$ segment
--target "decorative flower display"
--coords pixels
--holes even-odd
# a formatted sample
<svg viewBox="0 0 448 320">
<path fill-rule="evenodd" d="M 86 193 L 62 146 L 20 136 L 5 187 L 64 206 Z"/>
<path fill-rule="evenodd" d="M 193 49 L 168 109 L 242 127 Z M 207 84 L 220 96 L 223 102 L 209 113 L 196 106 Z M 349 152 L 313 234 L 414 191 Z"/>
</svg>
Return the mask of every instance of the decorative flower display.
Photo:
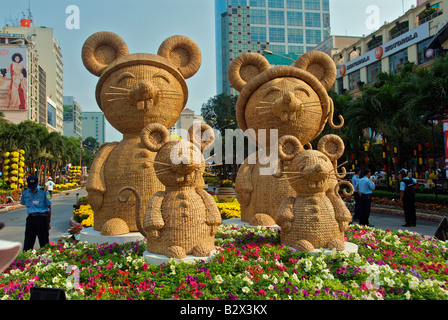
<svg viewBox="0 0 448 320">
<path fill-rule="evenodd" d="M 94 213 L 90 205 L 88 204 L 84 204 L 86 205 L 81 205 L 80 204 L 79 209 L 74 209 L 74 220 L 81 224 L 81 226 L 86 227 L 92 227 L 94 222 Z"/>
<path fill-rule="evenodd" d="M 19 151 L 5 152 L 3 155 L 3 173 L 2 171 L 3 179 L 7 185 L 10 189 L 15 190 L 21 188 L 23 188 L 24 184 L 25 170 L 25 160 L 24 156 L 25 152 L 23 149 L 17 150 Z"/>
<path fill-rule="evenodd" d="M 219 210 L 221 214 L 222 219 L 229 219 L 240 218 L 241 216 L 241 206 L 237 199 L 235 199 L 231 202 L 219 202 L 219 201 L 216 196 L 213 196 L 214 199 Z"/>
<path fill-rule="evenodd" d="M 68 299 L 75 300 L 177 299 L 184 300 L 204 299 L 243 300 L 289 299 L 296 300 L 423 300 L 448 299 L 448 243 L 407 231 L 380 230 L 356 225 L 346 231 L 346 239 L 360 247 L 357 253 L 337 252 L 299 253 L 279 244 L 279 234 L 276 230 L 260 227 L 243 227 L 237 228 L 233 225 L 221 225 L 216 238 L 217 252 L 213 261 L 190 263 L 177 263 L 173 261 L 157 266 L 147 264 L 142 254 L 146 247 L 145 242 L 94 245 L 63 239 L 42 249 L 22 252 L 5 272 L 0 274 L 0 300 L 28 300 L 30 295 L 30 288 L 34 286 L 60 288 L 64 290 Z"/>
</svg>

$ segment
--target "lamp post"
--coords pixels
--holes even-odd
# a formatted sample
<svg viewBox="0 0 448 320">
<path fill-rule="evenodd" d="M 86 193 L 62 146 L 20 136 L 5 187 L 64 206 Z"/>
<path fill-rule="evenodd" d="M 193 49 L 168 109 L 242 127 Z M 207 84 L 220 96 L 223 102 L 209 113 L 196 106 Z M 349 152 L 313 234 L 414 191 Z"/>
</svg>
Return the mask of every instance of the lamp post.
<svg viewBox="0 0 448 320">
<path fill-rule="evenodd" d="M 266 49 L 262 52 L 265 54 L 278 56 L 283 58 L 286 59 L 293 61 L 295 63 L 296 60 L 292 59 L 292 58 L 280 55 L 272 52 L 272 51 Z"/>
</svg>

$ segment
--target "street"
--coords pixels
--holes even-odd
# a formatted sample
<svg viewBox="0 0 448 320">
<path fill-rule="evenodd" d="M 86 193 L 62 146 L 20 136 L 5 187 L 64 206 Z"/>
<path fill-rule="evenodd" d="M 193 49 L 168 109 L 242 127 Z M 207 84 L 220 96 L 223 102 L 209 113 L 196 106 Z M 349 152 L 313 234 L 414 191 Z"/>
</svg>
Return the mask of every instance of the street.
<svg viewBox="0 0 448 320">
<path fill-rule="evenodd" d="M 87 195 L 86 189 L 80 189 L 69 191 L 65 191 L 53 197 L 51 224 L 50 235 L 50 242 L 56 242 L 65 234 L 70 227 L 69 220 L 73 215 L 73 205 L 76 203 L 77 197 L 81 197 Z M 0 222 L 5 223 L 5 227 L 0 230 L 0 239 L 7 241 L 20 242 L 23 247 L 26 219 L 26 207 L 21 207 L 4 213 L 0 213 Z M 36 237 L 35 249 L 39 248 L 39 243 Z"/>
</svg>

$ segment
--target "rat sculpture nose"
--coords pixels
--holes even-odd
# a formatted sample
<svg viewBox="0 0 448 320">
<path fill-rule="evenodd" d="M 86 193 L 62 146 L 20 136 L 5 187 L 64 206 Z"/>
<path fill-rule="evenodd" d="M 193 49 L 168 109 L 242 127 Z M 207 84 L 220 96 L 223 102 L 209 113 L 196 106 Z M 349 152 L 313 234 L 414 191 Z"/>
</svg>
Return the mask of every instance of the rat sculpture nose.
<svg viewBox="0 0 448 320">
<path fill-rule="evenodd" d="M 295 96 L 293 92 L 289 91 L 284 93 L 281 97 L 276 100 L 273 105 L 272 112 L 276 117 L 283 121 L 292 121 L 296 120 L 296 118 L 300 116 L 302 112 L 302 104 L 300 100 Z"/>
<path fill-rule="evenodd" d="M 151 82 L 147 80 L 142 80 L 135 86 L 131 90 L 129 96 L 129 100 L 131 104 L 136 106 L 138 110 L 139 109 L 148 109 L 153 106 L 157 102 L 158 98 L 158 92 L 157 88 Z"/>
</svg>

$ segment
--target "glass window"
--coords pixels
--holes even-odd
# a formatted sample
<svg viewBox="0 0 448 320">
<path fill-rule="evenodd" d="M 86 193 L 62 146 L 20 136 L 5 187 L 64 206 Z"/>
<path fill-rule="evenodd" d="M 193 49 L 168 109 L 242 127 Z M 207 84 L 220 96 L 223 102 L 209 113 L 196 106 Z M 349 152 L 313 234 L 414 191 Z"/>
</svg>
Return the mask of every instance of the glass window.
<svg viewBox="0 0 448 320">
<path fill-rule="evenodd" d="M 293 54 L 302 55 L 304 53 L 304 49 L 303 46 L 301 46 L 289 45 L 288 48 L 288 52 L 289 54 Z"/>
<path fill-rule="evenodd" d="M 241 17 L 241 23 L 246 24 L 247 24 L 247 17 Z"/>
<path fill-rule="evenodd" d="M 390 56 L 389 58 L 389 62 L 390 72 L 393 73 L 397 73 L 408 61 L 408 52 L 407 48 L 403 50 L 402 50 L 395 54 Z"/>
<path fill-rule="evenodd" d="M 321 18 L 319 13 L 315 13 L 307 12 L 305 14 L 305 26 L 308 27 L 321 27 Z"/>
<path fill-rule="evenodd" d="M 302 9 L 302 0 L 286 0 L 288 10 L 289 9 Z"/>
<path fill-rule="evenodd" d="M 247 26 L 241 26 L 241 32 L 246 33 L 247 33 L 248 29 L 247 30 Z"/>
<path fill-rule="evenodd" d="M 287 25 L 290 26 L 303 26 L 303 12 L 289 11 L 287 13 Z"/>
<path fill-rule="evenodd" d="M 253 27 L 255 26 L 251 27 L 251 41 L 260 42 L 266 42 L 267 40 L 267 36 L 266 27 Z"/>
<path fill-rule="evenodd" d="M 251 44 L 251 46 L 250 46 L 252 51 L 257 51 L 258 49 L 258 45 L 256 44 Z"/>
<path fill-rule="evenodd" d="M 232 35 L 232 41 L 238 41 L 239 39 L 237 34 L 233 34 L 235 35 Z"/>
<path fill-rule="evenodd" d="M 269 48 L 271 51 L 277 54 L 284 54 L 286 53 L 285 48 L 285 46 L 283 45 L 270 45 Z"/>
<path fill-rule="evenodd" d="M 358 71 L 353 72 L 348 75 L 349 81 L 349 91 L 354 90 L 359 88 L 358 82 L 360 82 L 360 70 L 356 70 Z"/>
<path fill-rule="evenodd" d="M 248 49 L 248 45 L 244 43 L 242 43 L 241 46 L 241 50 L 243 51 L 247 51 Z"/>
<path fill-rule="evenodd" d="M 269 28 L 269 42 L 280 42 L 284 43 L 285 41 L 285 29 L 283 28 Z"/>
<path fill-rule="evenodd" d="M 320 10 L 320 0 L 305 0 L 305 9 L 308 10 Z"/>
<path fill-rule="evenodd" d="M 250 6 L 253 7 L 266 7 L 266 5 L 265 0 L 250 0 Z"/>
<path fill-rule="evenodd" d="M 309 44 L 318 44 L 321 42 L 322 42 L 321 30 L 317 30 L 309 29 L 307 30 L 306 31 L 306 43 Z"/>
<path fill-rule="evenodd" d="M 233 43 L 232 45 L 232 49 L 235 50 L 239 50 L 239 44 L 237 43 Z"/>
<path fill-rule="evenodd" d="M 272 25 L 285 25 L 285 22 L 284 11 L 274 10 L 269 10 L 269 14 L 268 12 L 269 18 L 269 24 Z"/>
<path fill-rule="evenodd" d="M 234 23 L 238 23 L 238 17 L 232 17 L 231 22 Z"/>
<path fill-rule="evenodd" d="M 329 6 L 329 0 L 322 0 L 322 7 L 323 11 L 330 11 Z"/>
<path fill-rule="evenodd" d="M 241 41 L 243 42 L 247 42 L 248 40 L 248 36 L 246 35 L 241 35 Z"/>
<path fill-rule="evenodd" d="M 250 19 L 251 17 L 251 24 L 259 24 L 266 25 L 266 10 L 254 9 L 252 9 Z"/>
<path fill-rule="evenodd" d="M 418 65 L 434 60 L 438 55 L 436 50 L 433 50 L 427 51 L 427 48 L 432 39 L 433 38 L 429 38 L 429 39 L 423 41 L 417 44 Z"/>
<path fill-rule="evenodd" d="M 367 75 L 367 82 L 368 84 L 373 83 L 377 81 L 377 77 L 380 72 L 381 72 L 382 68 L 381 60 L 369 65 L 366 67 Z"/>
<path fill-rule="evenodd" d="M 288 43 L 302 44 L 304 43 L 303 30 L 301 29 L 288 29 Z M 303 47 L 302 48 L 303 50 Z"/>
<path fill-rule="evenodd" d="M 239 30 L 238 31 L 238 26 L 232 26 L 232 32 L 238 32 Z"/>
<path fill-rule="evenodd" d="M 246 6 L 247 4 L 247 0 L 229 0 L 229 5 L 242 6 Z"/>
<path fill-rule="evenodd" d="M 343 79 L 342 77 L 337 80 L 338 93 L 341 94 L 342 94 L 344 89 L 343 86 Z"/>
<path fill-rule="evenodd" d="M 268 0 L 268 7 L 271 8 L 284 8 L 284 0 Z"/>
<path fill-rule="evenodd" d="M 324 13 L 322 17 L 323 17 L 322 23 L 324 28 L 329 28 L 330 26 L 330 14 Z"/>
<path fill-rule="evenodd" d="M 242 15 L 246 15 L 247 13 L 247 9 L 244 8 L 244 10 L 242 7 L 241 12 Z"/>
</svg>

